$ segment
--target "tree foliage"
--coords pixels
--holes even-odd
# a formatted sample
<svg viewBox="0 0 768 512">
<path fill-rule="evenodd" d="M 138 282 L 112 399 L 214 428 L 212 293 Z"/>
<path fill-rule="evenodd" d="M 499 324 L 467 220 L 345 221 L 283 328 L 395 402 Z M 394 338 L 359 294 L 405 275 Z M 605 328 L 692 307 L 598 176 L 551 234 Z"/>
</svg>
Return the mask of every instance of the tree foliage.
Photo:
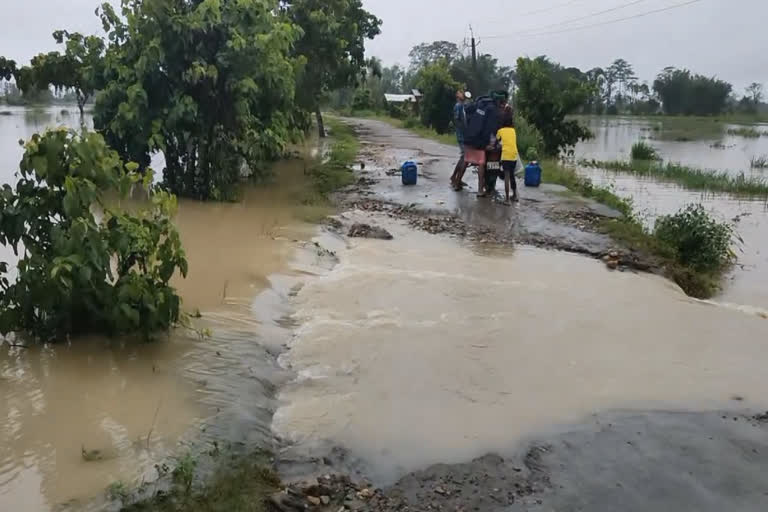
<svg viewBox="0 0 768 512">
<path fill-rule="evenodd" d="M 331 90 L 355 85 L 367 64 L 365 57 L 365 41 L 379 34 L 381 21 L 370 13 L 363 9 L 361 0 L 291 0 L 281 3 L 283 11 L 291 22 L 302 29 L 293 51 L 295 55 L 305 58 L 305 63 L 298 82 L 297 99 L 302 108 L 316 114 L 321 137 L 325 135 L 319 107 L 322 97 Z"/>
<path fill-rule="evenodd" d="M 446 133 L 450 129 L 453 113 L 452 109 L 455 99 L 455 95 L 459 85 L 452 77 L 446 62 L 438 61 L 428 65 L 419 72 L 416 83 L 422 94 L 421 103 L 421 120 L 424 125 L 433 128 L 438 134 Z"/>
<path fill-rule="evenodd" d="M 104 70 L 103 71 L 105 43 L 99 36 L 85 36 L 79 33 L 71 33 L 61 29 L 53 34 L 54 39 L 60 44 L 64 44 L 65 50 L 63 54 L 59 52 L 51 52 L 33 57 L 30 66 L 21 69 L 17 81 L 20 87 L 25 93 L 36 90 L 46 90 L 50 85 L 57 89 L 74 90 L 77 102 L 82 120 L 85 104 L 103 84 Z"/>
<path fill-rule="evenodd" d="M 715 78 L 710 78 L 696 74 L 692 74 L 689 70 L 666 67 L 658 76 L 653 84 L 653 89 L 661 100 L 664 112 L 668 114 L 699 115 L 721 114 L 726 108 L 729 96 L 732 90 L 731 84 Z"/>
<path fill-rule="evenodd" d="M 17 72 L 17 67 L 15 61 L 8 59 L 4 57 L 0 56 L 0 80 L 9 80 L 14 77 Z"/>
<path fill-rule="evenodd" d="M 567 71 L 543 57 L 532 59 L 519 57 L 515 74 L 517 87 L 516 101 L 519 112 L 539 130 L 543 141 L 543 149 L 547 154 L 556 155 L 562 150 L 573 146 L 578 142 L 592 136 L 589 130 L 574 120 L 566 120 L 566 116 L 577 112 L 589 96 L 590 90 L 586 83 L 575 78 Z"/>
<path fill-rule="evenodd" d="M 478 56 L 476 65 L 474 65 L 470 56 L 461 56 L 455 59 L 451 66 L 451 74 L 454 79 L 476 95 L 483 95 L 493 90 L 509 90 L 512 83 L 513 74 L 511 68 L 503 66 L 499 66 L 497 59 L 487 54 Z"/>
<path fill-rule="evenodd" d="M 430 43 L 422 43 L 416 46 L 410 51 L 409 56 L 412 69 L 419 70 L 424 68 L 439 61 L 443 61 L 449 65 L 460 56 L 458 46 L 454 43 L 447 41 L 435 41 Z"/>
<path fill-rule="evenodd" d="M 158 150 L 165 156 L 164 182 L 169 190 L 179 195 L 201 199 L 228 199 L 236 194 L 236 185 L 241 178 L 258 171 L 261 164 L 282 154 L 287 143 L 297 135 L 294 104 L 295 78 L 303 60 L 289 53 L 301 34 L 301 29 L 274 13 L 275 2 L 264 0 L 122 0 L 121 16 L 106 2 L 99 11 L 110 42 L 105 57 L 105 88 L 97 97 L 94 121 L 109 143 L 125 158 L 147 166 L 150 152 Z"/>
<path fill-rule="evenodd" d="M 15 281 L 9 282 L 6 263 L 0 263 L 0 334 L 23 332 L 43 341 L 62 340 L 64 336 L 92 332 L 112 334 L 141 333 L 145 336 L 167 329 L 180 318 L 180 299 L 168 282 L 176 271 L 186 276 L 187 264 L 178 234 L 170 221 L 175 207 L 175 197 L 153 187 L 151 173 L 141 176 L 135 172 L 138 167 L 135 163 L 124 164 L 117 153 L 108 148 L 100 135 L 86 132 L 79 134 L 60 129 L 33 136 L 26 144 L 20 167 L 20 178 L 14 188 L 7 184 L 0 189 L 0 243 L 12 248 L 20 257 Z M 149 202 L 140 205 L 137 213 L 128 213 L 106 201 L 109 194 L 124 197 L 137 186 L 143 188 L 150 197 Z"/>
</svg>

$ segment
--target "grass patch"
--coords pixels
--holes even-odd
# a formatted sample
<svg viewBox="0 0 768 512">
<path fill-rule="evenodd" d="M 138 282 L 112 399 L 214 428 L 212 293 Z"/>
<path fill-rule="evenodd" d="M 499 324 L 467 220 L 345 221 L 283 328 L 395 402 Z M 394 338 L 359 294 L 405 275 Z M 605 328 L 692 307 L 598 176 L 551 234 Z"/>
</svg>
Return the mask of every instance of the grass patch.
<svg viewBox="0 0 768 512">
<path fill-rule="evenodd" d="M 728 267 L 732 254 L 723 252 L 723 237 L 696 237 L 702 233 L 723 233 L 721 226 L 697 211 L 692 222 L 679 221 L 686 209 L 674 216 L 662 217 L 659 221 L 669 226 L 682 227 L 682 229 L 656 229 L 651 231 L 644 227 L 634 214 L 632 200 L 619 197 L 610 189 L 596 186 L 587 178 L 578 175 L 574 169 L 561 165 L 556 161 L 550 160 L 542 163 L 544 182 L 565 186 L 570 190 L 561 194 L 566 196 L 575 195 L 590 198 L 622 213 L 621 217 L 614 219 L 604 219 L 600 225 L 600 230 L 630 250 L 652 256 L 667 276 L 678 284 L 688 295 L 699 298 L 709 298 L 718 291 L 722 276 Z M 707 260 L 717 262 L 711 265 L 700 265 L 697 258 L 703 254 L 718 255 Z M 693 232 L 697 233 L 695 237 L 686 236 Z"/>
<path fill-rule="evenodd" d="M 727 134 L 734 136 L 738 136 L 748 138 L 758 138 L 764 135 L 768 135 L 766 132 L 763 132 L 753 127 L 741 127 L 737 128 L 727 129 Z"/>
<path fill-rule="evenodd" d="M 634 161 L 638 160 L 651 161 L 659 159 L 659 155 L 657 151 L 654 147 L 647 143 L 643 141 L 638 142 L 634 143 L 631 149 L 631 159 Z"/>
<path fill-rule="evenodd" d="M 280 489 L 280 481 L 276 474 L 265 466 L 263 461 L 237 460 L 221 470 L 208 484 L 196 489 L 191 489 L 179 484 L 168 492 L 159 493 L 148 499 L 123 508 L 121 512 L 267 512 L 269 496 Z"/>
<path fill-rule="evenodd" d="M 304 221 L 311 222 L 318 222 L 328 215 L 331 205 L 330 195 L 344 187 L 353 183 L 355 179 L 351 166 L 356 159 L 359 149 L 359 143 L 356 135 L 352 127 L 336 119 L 329 118 L 326 122 L 332 140 L 329 150 L 326 155 L 319 155 L 317 161 L 307 169 L 306 173 L 310 180 L 311 186 L 305 188 L 302 194 L 301 202 L 305 206 L 302 213 Z"/>
<path fill-rule="evenodd" d="M 695 168 L 675 163 L 666 163 L 655 161 L 607 161 L 583 160 L 579 163 L 585 166 L 627 173 L 642 176 L 654 177 L 676 183 L 687 189 L 727 193 L 741 196 L 762 197 L 768 196 L 768 183 L 765 179 L 747 176 L 743 173 L 732 175 L 726 172 L 720 172 Z"/>
</svg>

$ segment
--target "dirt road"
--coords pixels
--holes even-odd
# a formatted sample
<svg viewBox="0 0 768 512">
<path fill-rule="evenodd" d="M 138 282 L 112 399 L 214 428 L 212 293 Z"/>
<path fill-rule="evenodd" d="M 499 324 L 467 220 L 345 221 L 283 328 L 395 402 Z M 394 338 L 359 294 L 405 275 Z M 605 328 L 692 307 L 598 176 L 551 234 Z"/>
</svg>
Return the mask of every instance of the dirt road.
<svg viewBox="0 0 768 512">
<path fill-rule="evenodd" d="M 614 213 L 595 204 L 565 195 L 558 188 L 522 189 L 522 204 L 511 208 L 450 190 L 447 183 L 456 151 L 377 121 L 354 120 L 363 142 L 359 185 L 341 200 L 351 208 L 335 229 L 346 234 L 350 222 L 378 220 L 394 234 L 394 240 L 355 242 L 339 248 L 340 267 L 302 289 L 297 298 L 299 329 L 285 359 L 302 377 L 284 391 L 275 424 L 295 442 L 277 458 L 284 477 L 346 473 L 356 480 L 371 479 L 380 489 L 340 484 L 332 494 L 333 510 L 409 511 L 682 511 L 768 511 L 768 426 L 760 412 L 765 403 L 759 357 L 768 324 L 757 316 L 694 301 L 657 277 L 611 274 L 584 258 L 571 257 L 569 261 L 545 251 L 487 254 L 438 237 L 429 242 L 409 228 L 493 242 L 533 243 L 596 256 L 615 248 L 610 240 L 590 229 L 587 218 Z M 417 187 L 402 187 L 390 170 L 409 158 L 420 162 L 422 175 Z"/>
</svg>

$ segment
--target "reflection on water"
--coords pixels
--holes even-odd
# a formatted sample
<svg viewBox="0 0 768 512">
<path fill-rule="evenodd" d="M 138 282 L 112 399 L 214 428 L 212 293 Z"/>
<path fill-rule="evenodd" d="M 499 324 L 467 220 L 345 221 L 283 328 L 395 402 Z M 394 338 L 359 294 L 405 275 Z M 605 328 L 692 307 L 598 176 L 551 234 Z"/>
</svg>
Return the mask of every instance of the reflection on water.
<svg viewBox="0 0 768 512">
<path fill-rule="evenodd" d="M 644 139 L 658 150 L 661 156 L 666 160 L 700 168 L 735 172 L 750 172 L 750 160 L 755 156 L 768 155 L 768 137 L 746 138 L 728 135 L 726 130 L 739 127 L 720 123 L 713 120 L 701 120 L 694 122 L 687 120 L 649 120 L 626 118 L 592 118 L 581 118 L 594 134 L 596 138 L 578 144 L 575 155 L 579 158 L 602 160 L 628 160 L 633 143 Z"/>
<path fill-rule="evenodd" d="M 764 200 L 749 200 L 686 190 L 669 183 L 663 183 L 630 175 L 588 168 L 579 168 L 579 172 L 589 177 L 598 185 L 612 187 L 619 196 L 632 198 L 636 209 L 647 226 L 651 229 L 658 215 L 672 214 L 689 203 L 701 203 L 718 219 L 734 224 L 736 231 L 743 241 L 737 247 L 738 264 L 726 282 L 723 291 L 716 299 L 720 301 L 752 306 L 768 309 L 768 206 Z"/>
<path fill-rule="evenodd" d="M 241 201 L 224 204 L 181 201 L 176 221 L 189 259 L 189 278 L 175 281 L 187 311 L 201 310 L 204 316 L 198 325 L 212 329 L 212 338 L 202 341 L 193 333 L 177 329 L 169 338 L 148 344 L 82 338 L 55 347 L 0 348 L 0 511 L 79 510 L 100 505 L 97 497 L 113 482 L 121 481 L 130 486 L 154 475 L 154 464 L 186 449 L 187 442 L 232 441 L 263 444 L 269 439 L 273 389 L 280 376 L 274 371 L 276 349 L 289 333 L 273 319 L 289 313 L 282 306 L 291 286 L 289 262 L 312 232 L 302 219 L 323 214 L 324 208 L 301 205 L 302 193 L 306 185 L 303 160 L 278 163 L 273 184 L 245 188 Z M 63 115 L 60 108 L 34 112 L 14 108 L 12 116 L 0 116 L 0 182 L 12 182 L 22 151 L 17 141 L 54 124 L 78 127 L 78 115 Z M 0 261 L 12 259 L 8 252 L 0 252 Z"/>
<path fill-rule="evenodd" d="M 563 253 L 521 248 L 511 257 L 482 256 L 450 239 L 427 236 L 381 218 L 374 219 L 393 233 L 397 243 L 356 239 L 349 250 L 339 252 L 341 263 L 327 275 L 309 282 L 296 298 L 298 329 L 289 351 L 280 359 L 300 376 L 281 393 L 282 405 L 275 417 L 275 430 L 309 450 L 317 441 L 330 440 L 363 458 L 380 484 L 434 462 L 461 462 L 490 451 L 505 451 L 522 438 L 604 408 L 701 408 L 727 406 L 733 395 L 745 396 L 746 407 L 768 407 L 764 392 L 768 379 L 763 367 L 764 341 L 768 335 L 768 321 L 760 317 L 691 300 L 669 282 L 656 276 L 607 271 L 601 262 Z"/>
</svg>

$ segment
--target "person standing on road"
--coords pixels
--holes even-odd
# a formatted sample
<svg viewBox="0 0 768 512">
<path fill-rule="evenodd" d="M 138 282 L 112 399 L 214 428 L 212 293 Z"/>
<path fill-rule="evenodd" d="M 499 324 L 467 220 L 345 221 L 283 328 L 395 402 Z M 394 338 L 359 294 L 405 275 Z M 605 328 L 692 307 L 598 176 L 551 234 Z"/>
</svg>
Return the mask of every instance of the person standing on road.
<svg viewBox="0 0 768 512">
<path fill-rule="evenodd" d="M 456 103 L 454 107 L 453 120 L 456 132 L 457 141 L 459 148 L 459 159 L 456 165 L 453 173 L 451 177 L 451 184 L 454 189 L 461 190 L 462 186 L 462 179 L 466 170 L 467 164 L 465 160 L 465 143 L 464 138 L 467 122 L 465 106 L 465 102 L 471 99 L 472 95 L 469 91 L 457 91 L 456 98 Z"/>
<path fill-rule="evenodd" d="M 511 110 L 505 110 L 502 123 L 502 127 L 497 131 L 497 139 L 501 144 L 502 149 L 501 162 L 502 169 L 505 177 L 505 204 L 510 205 L 510 188 L 513 190 L 512 201 L 518 201 L 515 173 L 518 157 L 516 134 L 514 126 L 513 116 Z"/>
</svg>

